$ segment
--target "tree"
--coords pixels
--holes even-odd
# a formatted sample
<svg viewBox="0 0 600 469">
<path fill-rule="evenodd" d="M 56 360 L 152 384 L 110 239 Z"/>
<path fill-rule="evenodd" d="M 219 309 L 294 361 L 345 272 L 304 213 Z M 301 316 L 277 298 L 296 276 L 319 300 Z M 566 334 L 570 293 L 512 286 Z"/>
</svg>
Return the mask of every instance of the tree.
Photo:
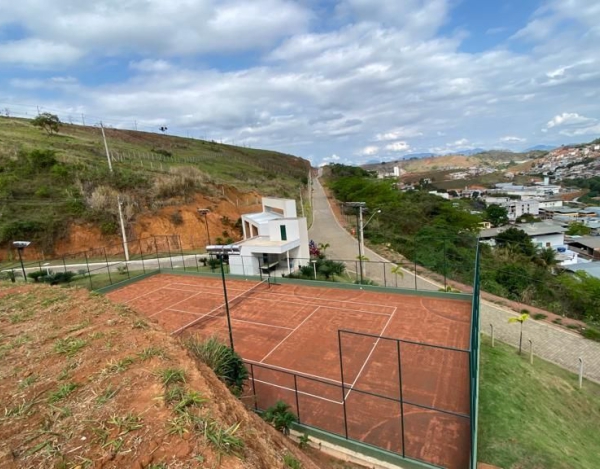
<svg viewBox="0 0 600 469">
<path fill-rule="evenodd" d="M 520 329 L 519 350 L 519 356 L 522 352 L 522 347 L 523 329 L 523 325 L 525 321 L 529 318 L 529 314 L 526 310 L 522 310 L 522 314 L 516 317 L 513 317 L 509 318 L 508 322 L 511 323 L 519 322 L 521 326 Z"/>
<path fill-rule="evenodd" d="M 524 231 L 517 228 L 511 227 L 498 234 L 495 239 L 498 246 L 505 248 L 511 248 L 517 252 L 529 257 L 534 257 L 536 250 L 529 236 Z"/>
<path fill-rule="evenodd" d="M 550 247 L 546 247 L 548 248 L 543 248 L 538 250 L 536 257 L 536 261 L 541 265 L 546 268 L 550 270 L 557 265 L 559 262 L 557 258 L 557 254 L 555 250 Z"/>
<path fill-rule="evenodd" d="M 398 277 L 403 278 L 404 278 L 404 273 L 402 269 L 402 267 L 400 264 L 393 267 L 392 266 L 391 273 L 393 273 L 394 274 L 396 281 L 395 280 L 396 286 L 397 288 L 398 286 Z"/>
<path fill-rule="evenodd" d="M 570 224 L 566 234 L 569 235 L 573 236 L 574 235 L 578 235 L 583 236 L 592 234 L 591 233 L 591 228 L 587 226 L 580 222 L 575 222 Z"/>
<path fill-rule="evenodd" d="M 268 408 L 263 415 L 265 421 L 272 424 L 275 429 L 281 432 L 285 435 L 289 434 L 291 425 L 297 421 L 296 415 L 289 410 L 290 406 L 283 401 L 279 400 L 274 406 Z"/>
<path fill-rule="evenodd" d="M 46 131 L 50 136 L 54 133 L 58 133 L 61 123 L 60 119 L 55 115 L 47 112 L 39 114 L 36 118 L 32 120 L 31 124 Z"/>
<path fill-rule="evenodd" d="M 485 215 L 485 219 L 491 223 L 495 227 L 499 226 L 504 225 L 508 222 L 508 213 L 507 209 L 496 204 L 491 204 L 486 208 Z"/>
</svg>

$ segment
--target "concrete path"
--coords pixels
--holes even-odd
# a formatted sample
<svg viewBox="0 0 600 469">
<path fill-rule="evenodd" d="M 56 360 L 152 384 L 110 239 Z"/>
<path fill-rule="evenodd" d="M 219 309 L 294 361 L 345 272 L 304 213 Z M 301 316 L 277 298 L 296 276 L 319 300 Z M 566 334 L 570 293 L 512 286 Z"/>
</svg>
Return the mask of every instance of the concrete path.
<svg viewBox="0 0 600 469">
<path fill-rule="evenodd" d="M 524 348 L 528 351 L 528 339 L 533 340 L 534 354 L 574 372 L 578 371 L 580 356 L 584 363 L 584 376 L 600 383 L 600 343 L 587 340 L 577 334 L 547 323 L 530 320 L 524 324 Z M 326 243 L 330 245 L 326 252 L 329 258 L 346 260 L 347 269 L 353 272 L 357 269 L 358 246 L 356 239 L 347 232 L 338 222 L 333 213 L 319 180 L 313 178 L 313 222 L 309 232 L 309 237 L 318 243 Z M 508 318 L 518 315 L 515 312 L 482 300 L 481 305 L 481 328 L 484 333 L 490 334 L 490 324 L 493 324 L 496 338 L 512 345 L 518 346 L 519 334 L 519 324 L 508 324 Z M 395 285 L 396 279 L 400 288 L 415 288 L 415 278 L 412 272 L 405 270 L 402 278 L 390 272 L 394 265 L 390 263 L 384 269 L 382 265 L 365 265 L 365 276 L 380 284 L 384 284 L 384 277 L 388 286 Z M 438 290 L 440 285 L 421 276 L 416 276 L 417 289 Z M 387 261 L 367 247 L 364 254 L 370 261 Z"/>
</svg>

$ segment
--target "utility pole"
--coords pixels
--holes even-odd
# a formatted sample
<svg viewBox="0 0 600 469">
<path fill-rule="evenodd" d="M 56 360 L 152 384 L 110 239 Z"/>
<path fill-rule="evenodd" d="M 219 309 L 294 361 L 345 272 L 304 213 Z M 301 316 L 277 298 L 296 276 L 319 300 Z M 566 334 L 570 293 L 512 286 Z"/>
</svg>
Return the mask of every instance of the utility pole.
<svg viewBox="0 0 600 469">
<path fill-rule="evenodd" d="M 346 205 L 357 208 L 357 234 L 359 257 L 360 281 L 362 285 L 364 277 L 363 260 L 364 244 L 363 227 L 363 211 L 366 205 L 366 202 L 347 202 Z"/>
<path fill-rule="evenodd" d="M 124 220 L 122 210 L 122 205 L 120 195 L 119 195 L 117 200 L 119 217 L 122 237 L 124 250 L 125 258 L 127 262 L 130 260 L 129 256 L 128 243 L 126 233 Z M 102 133 L 105 149 L 110 172 L 113 175 L 113 169 L 110 154 L 104 129 L 102 122 L 100 122 L 100 125 Z"/>
<path fill-rule="evenodd" d="M 302 216 L 304 219 L 305 215 L 304 207 L 303 203 L 302 188 L 302 187 L 300 189 L 300 194 L 301 210 Z"/>
</svg>

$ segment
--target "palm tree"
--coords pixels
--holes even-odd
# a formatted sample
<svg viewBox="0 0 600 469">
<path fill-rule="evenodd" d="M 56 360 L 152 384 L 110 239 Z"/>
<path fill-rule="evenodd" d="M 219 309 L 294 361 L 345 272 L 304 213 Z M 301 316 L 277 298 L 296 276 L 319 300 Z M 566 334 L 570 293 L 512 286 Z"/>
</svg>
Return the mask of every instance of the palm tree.
<svg viewBox="0 0 600 469">
<path fill-rule="evenodd" d="M 404 278 L 404 272 L 400 264 L 399 265 L 395 265 L 395 266 L 391 268 L 391 273 L 395 275 L 395 279 L 396 287 L 398 287 L 398 277 L 403 278 Z"/>
<path fill-rule="evenodd" d="M 521 355 L 522 349 L 523 328 L 523 324 L 529 317 L 529 313 L 525 311 L 527 310 L 522 310 L 522 314 L 516 317 L 513 317 L 509 318 L 508 322 L 511 323 L 519 322 L 521 326 L 520 330 L 519 351 L 519 355 Z"/>
<path fill-rule="evenodd" d="M 557 253 L 554 249 L 550 247 L 546 247 L 538 250 L 536 254 L 536 261 L 541 265 L 551 271 L 552 271 L 555 266 L 559 264 L 559 262 L 557 259 Z"/>
</svg>

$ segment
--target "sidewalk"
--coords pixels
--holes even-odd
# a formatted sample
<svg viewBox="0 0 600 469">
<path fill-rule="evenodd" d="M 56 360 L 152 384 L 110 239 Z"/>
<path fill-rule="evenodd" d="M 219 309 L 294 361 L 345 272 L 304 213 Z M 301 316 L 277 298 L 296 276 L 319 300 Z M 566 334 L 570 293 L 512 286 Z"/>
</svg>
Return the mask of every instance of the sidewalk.
<svg viewBox="0 0 600 469">
<path fill-rule="evenodd" d="M 579 358 L 584 360 L 584 377 L 600 383 L 600 343 L 588 340 L 577 334 L 553 325 L 533 320 L 525 322 L 523 330 L 524 349 L 528 351 L 529 339 L 533 342 L 534 354 L 576 373 L 578 372 Z M 314 178 L 313 208 L 314 212 L 313 222 L 308 235 L 317 242 L 330 244 L 326 254 L 332 259 L 355 259 L 358 254 L 357 241 L 343 228 L 335 217 L 319 179 Z M 490 333 L 490 323 L 494 326 L 495 336 L 502 341 L 518 347 L 520 328 L 518 324 L 509 324 L 508 319 L 518 314 L 514 311 L 482 299 L 481 304 L 481 329 L 486 335 Z M 404 271 L 403 278 L 395 277 L 391 272 L 392 265 L 388 265 L 385 275 L 398 280 L 398 287 L 415 289 L 415 276 L 411 271 Z M 417 274 L 416 283 L 418 289 L 438 290 L 442 285 Z M 364 272 L 365 276 L 383 284 L 383 272 L 379 269 Z M 364 255 L 371 260 L 388 261 L 367 247 Z"/>
</svg>

